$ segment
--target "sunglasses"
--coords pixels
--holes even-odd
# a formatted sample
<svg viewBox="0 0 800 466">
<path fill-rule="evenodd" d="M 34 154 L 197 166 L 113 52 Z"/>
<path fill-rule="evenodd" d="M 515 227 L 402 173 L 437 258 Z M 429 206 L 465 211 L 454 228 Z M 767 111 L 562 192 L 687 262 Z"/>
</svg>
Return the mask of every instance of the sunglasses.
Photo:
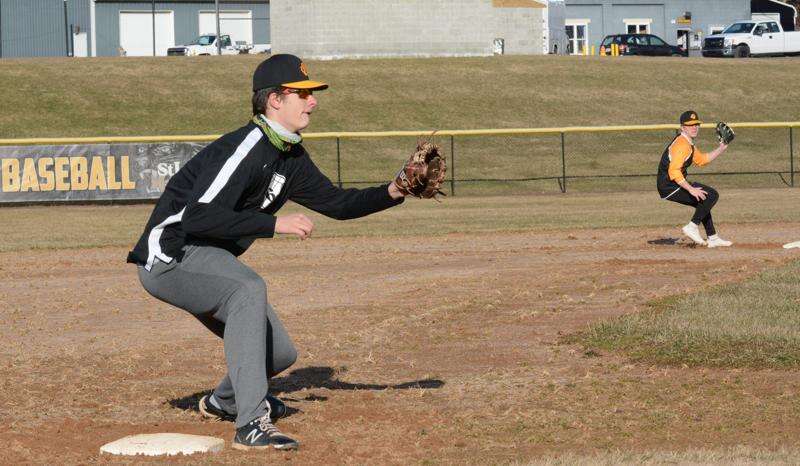
<svg viewBox="0 0 800 466">
<path fill-rule="evenodd" d="M 300 99 L 307 99 L 308 97 L 313 95 L 313 91 L 309 89 L 290 89 L 288 88 L 283 90 L 283 94 L 297 94 Z"/>
</svg>

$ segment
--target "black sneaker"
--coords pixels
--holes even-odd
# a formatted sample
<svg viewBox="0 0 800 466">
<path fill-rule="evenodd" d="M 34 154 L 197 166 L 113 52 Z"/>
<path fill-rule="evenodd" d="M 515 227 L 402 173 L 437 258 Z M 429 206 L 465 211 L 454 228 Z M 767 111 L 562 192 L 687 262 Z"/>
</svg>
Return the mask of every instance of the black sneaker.
<svg viewBox="0 0 800 466">
<path fill-rule="evenodd" d="M 280 450 L 293 450 L 299 448 L 299 442 L 282 433 L 269 421 L 269 412 L 263 416 L 255 419 L 246 425 L 237 429 L 232 445 L 233 449 L 244 450 L 257 449 L 257 450 L 273 448 Z"/>
<path fill-rule="evenodd" d="M 279 399 L 273 396 L 268 394 L 266 399 L 270 406 L 270 418 L 273 423 L 278 419 L 285 417 L 287 414 L 287 408 L 285 404 Z"/>
<path fill-rule="evenodd" d="M 214 406 L 210 401 L 210 397 L 213 395 L 213 391 L 210 395 L 205 395 L 199 400 L 198 407 L 199 411 L 205 418 L 217 421 L 228 421 L 233 422 L 236 418 L 236 414 L 230 414 L 223 410 Z"/>
<path fill-rule="evenodd" d="M 217 421 L 225 421 L 234 422 L 236 418 L 236 414 L 231 414 L 213 405 L 210 401 L 210 397 L 213 393 L 205 395 L 199 400 L 198 407 L 199 411 L 205 418 Z M 287 412 L 287 407 L 281 400 L 271 395 L 267 395 L 267 401 L 270 406 L 270 418 L 272 422 L 286 416 Z"/>
</svg>

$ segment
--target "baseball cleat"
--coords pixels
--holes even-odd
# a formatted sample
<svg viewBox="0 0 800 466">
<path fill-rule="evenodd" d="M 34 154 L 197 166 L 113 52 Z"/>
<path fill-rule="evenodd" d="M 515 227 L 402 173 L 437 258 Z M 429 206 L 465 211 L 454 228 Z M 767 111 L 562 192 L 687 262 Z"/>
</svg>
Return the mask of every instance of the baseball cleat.
<svg viewBox="0 0 800 466">
<path fill-rule="evenodd" d="M 213 396 L 213 391 L 210 395 L 205 395 L 199 400 L 198 407 L 199 411 L 205 418 L 217 421 L 235 421 L 236 415 L 227 413 L 227 412 L 215 406 L 210 400 L 211 396 Z"/>
<path fill-rule="evenodd" d="M 709 248 L 722 247 L 728 247 L 732 245 L 732 241 L 725 240 L 715 235 L 708 239 L 707 245 Z"/>
<path fill-rule="evenodd" d="M 682 228 L 682 232 L 688 237 L 695 243 L 701 245 L 705 245 L 706 241 L 701 237 L 698 226 L 691 222 L 683 227 Z"/>
<path fill-rule="evenodd" d="M 231 414 L 215 406 L 210 400 L 213 395 L 213 391 L 210 395 L 205 395 L 199 400 L 198 407 L 199 411 L 205 418 L 217 421 L 228 421 L 233 422 L 236 418 L 236 414 Z M 270 405 L 271 421 L 274 422 L 278 419 L 286 416 L 287 412 L 287 407 L 281 400 L 271 395 L 267 395 L 267 401 Z"/>
<path fill-rule="evenodd" d="M 276 426 L 270 421 L 270 412 L 250 422 L 246 425 L 236 429 L 236 433 L 232 444 L 232 448 L 240 450 L 261 450 L 265 449 L 290 450 L 296 450 L 299 446 L 299 442 L 280 432 Z"/>
</svg>

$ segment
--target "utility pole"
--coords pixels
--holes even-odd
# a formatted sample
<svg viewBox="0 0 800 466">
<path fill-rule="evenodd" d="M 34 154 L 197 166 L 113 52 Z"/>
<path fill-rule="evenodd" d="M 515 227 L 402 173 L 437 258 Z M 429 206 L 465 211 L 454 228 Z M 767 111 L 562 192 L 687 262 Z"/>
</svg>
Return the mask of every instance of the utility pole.
<svg viewBox="0 0 800 466">
<path fill-rule="evenodd" d="M 153 48 L 152 48 L 154 58 L 156 55 L 156 28 L 155 5 L 155 0 L 152 0 L 151 4 L 152 18 L 152 42 Z"/>
<path fill-rule="evenodd" d="M 221 55 L 221 42 L 220 23 L 220 19 L 219 0 L 215 0 L 216 20 L 216 37 L 217 49 L 218 55 Z"/>
<path fill-rule="evenodd" d="M 0 0 L 0 57 L 1 59 L 3 55 L 2 48 L 2 0 Z"/>
<path fill-rule="evenodd" d="M 64 21 L 65 29 L 65 42 L 66 56 L 70 57 L 69 42 L 69 32 L 68 19 L 67 0 L 63 0 Z"/>
</svg>

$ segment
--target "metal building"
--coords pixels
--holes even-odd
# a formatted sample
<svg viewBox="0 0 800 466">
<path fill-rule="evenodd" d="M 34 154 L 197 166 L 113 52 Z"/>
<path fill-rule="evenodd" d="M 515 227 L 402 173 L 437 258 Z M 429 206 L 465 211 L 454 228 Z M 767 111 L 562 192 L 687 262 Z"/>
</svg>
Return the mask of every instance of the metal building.
<svg viewBox="0 0 800 466">
<path fill-rule="evenodd" d="M 585 47 L 598 46 L 606 35 L 625 33 L 648 33 L 657 35 L 669 43 L 674 44 L 688 45 L 690 51 L 702 48 L 703 37 L 720 31 L 726 26 L 736 20 L 751 18 L 751 0 L 709 0 L 703 1 L 679 0 L 566 0 L 566 13 L 565 26 L 569 41 L 569 50 L 573 53 L 582 53 Z"/>
<path fill-rule="evenodd" d="M 189 42 L 201 34 L 216 32 L 215 0 L 126 1 L 114 0 L 0 0 L 0 57 L 73 56 L 144 56 L 153 55 L 153 41 L 155 36 L 155 55 L 165 55 L 168 47 Z M 270 42 L 269 0 L 220 0 L 220 29 L 222 34 L 229 34 L 234 41 L 242 41 L 252 44 L 266 44 Z"/>
<path fill-rule="evenodd" d="M 0 0 L 0 57 L 67 56 L 75 46 L 74 41 L 77 34 L 79 48 L 83 45 L 82 41 L 86 39 L 91 24 L 89 4 L 89 0 Z"/>
</svg>

